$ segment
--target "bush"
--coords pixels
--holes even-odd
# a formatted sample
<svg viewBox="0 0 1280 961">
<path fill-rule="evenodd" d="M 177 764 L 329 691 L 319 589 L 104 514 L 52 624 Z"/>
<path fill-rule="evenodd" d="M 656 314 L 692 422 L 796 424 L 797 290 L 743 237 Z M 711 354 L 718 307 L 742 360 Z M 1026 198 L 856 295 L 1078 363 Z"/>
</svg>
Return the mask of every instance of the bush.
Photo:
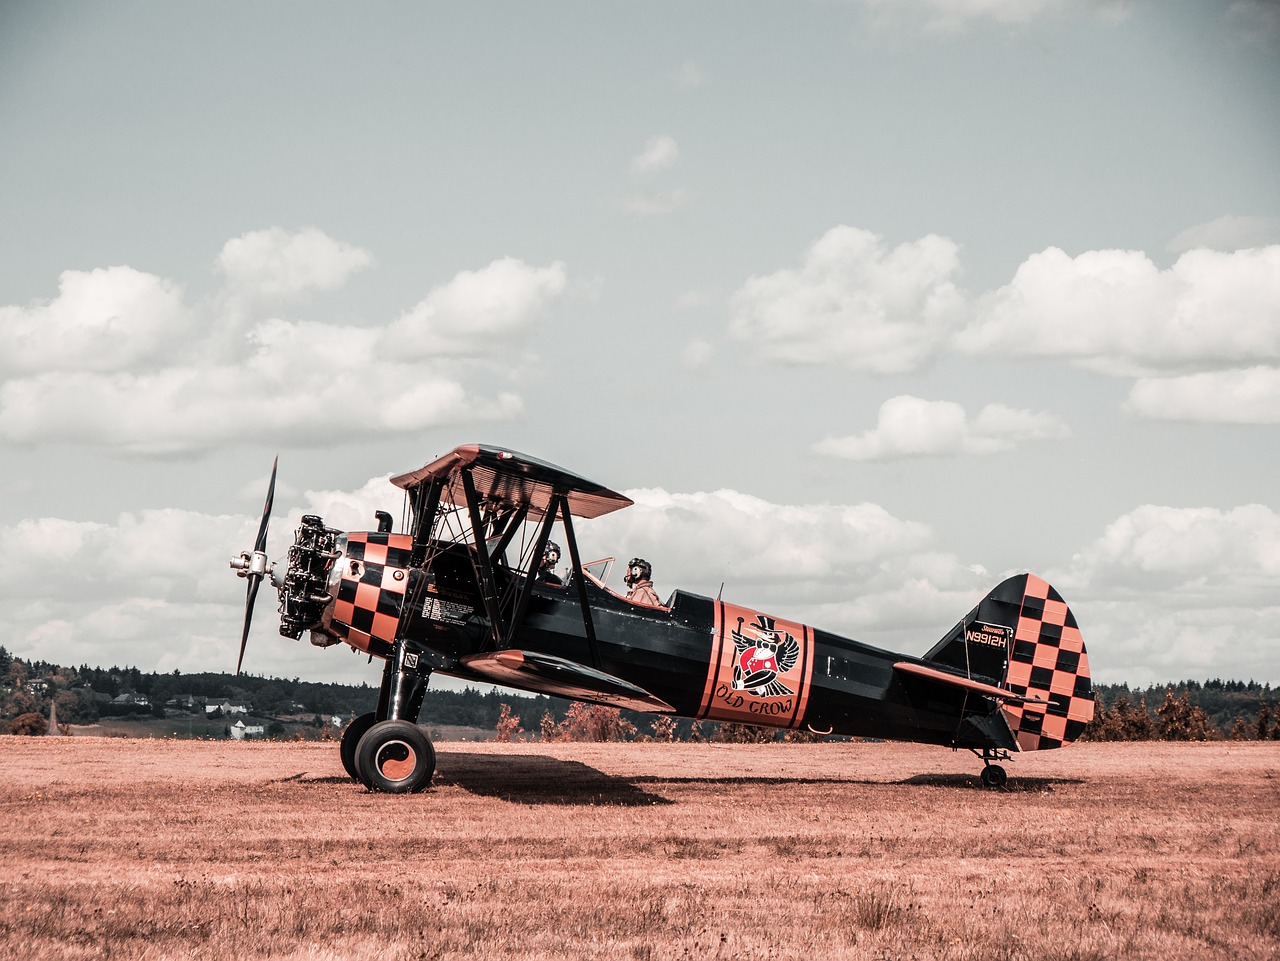
<svg viewBox="0 0 1280 961">
<path fill-rule="evenodd" d="M 44 716 L 35 712 L 29 712 L 18 716 L 10 724 L 10 733 L 17 735 L 38 736 L 46 734 L 48 730 L 49 722 Z"/>
<path fill-rule="evenodd" d="M 1202 741 L 1221 738 L 1221 734 L 1213 727 L 1204 711 L 1200 707 L 1191 705 L 1189 697 L 1185 692 L 1181 697 L 1175 697 L 1171 689 L 1167 689 L 1164 703 L 1155 711 L 1159 719 L 1159 735 L 1161 739 L 1175 741 Z"/>
<path fill-rule="evenodd" d="M 619 709 L 582 702 L 571 704 L 564 720 L 552 730 L 554 736 L 549 740 L 602 742 L 630 740 L 636 733 L 636 726 L 623 718 Z M 546 740 L 547 729 L 544 725 L 543 733 Z"/>
</svg>

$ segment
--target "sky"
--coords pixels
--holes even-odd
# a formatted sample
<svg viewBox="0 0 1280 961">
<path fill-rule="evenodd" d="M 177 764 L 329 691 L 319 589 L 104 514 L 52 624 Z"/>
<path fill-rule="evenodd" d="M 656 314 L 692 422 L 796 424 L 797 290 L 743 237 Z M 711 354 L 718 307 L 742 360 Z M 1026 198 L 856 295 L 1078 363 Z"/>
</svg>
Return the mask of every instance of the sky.
<svg viewBox="0 0 1280 961">
<path fill-rule="evenodd" d="M 273 457 L 281 463 L 268 552 L 282 557 L 303 512 L 345 529 L 370 529 L 376 508 L 402 516 L 402 493 L 386 481 L 467 442 L 511 447 L 628 494 L 636 506 L 579 527 L 585 554 L 649 558 L 661 597 L 680 586 L 908 654 L 922 654 L 1004 576 L 1029 570 L 1051 581 L 1076 612 L 1097 681 L 1138 685 L 1212 677 L 1280 683 L 1280 3 L 1261 0 L 853 0 L 613 3 L 52 3 L 0 6 L 0 592 L 9 625 L 0 642 L 25 659 L 182 672 L 234 670 L 245 594 L 227 559 L 252 546 Z M 342 647 L 324 651 L 276 635 L 273 592 L 261 592 L 244 667 L 254 674 L 377 684 L 379 670 Z"/>
</svg>

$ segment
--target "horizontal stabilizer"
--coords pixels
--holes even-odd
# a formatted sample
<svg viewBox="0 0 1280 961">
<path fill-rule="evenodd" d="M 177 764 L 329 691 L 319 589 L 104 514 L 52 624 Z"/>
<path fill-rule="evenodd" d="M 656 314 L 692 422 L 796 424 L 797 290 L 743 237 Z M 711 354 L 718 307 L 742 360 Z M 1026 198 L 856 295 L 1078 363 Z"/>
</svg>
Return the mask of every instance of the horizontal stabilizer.
<svg viewBox="0 0 1280 961">
<path fill-rule="evenodd" d="M 673 707 L 640 687 L 624 680 L 579 663 L 550 655 L 520 650 L 502 650 L 496 652 L 472 655 L 461 659 L 461 663 L 468 671 L 495 683 L 540 693 L 594 702 L 644 712 L 675 712 Z"/>
<path fill-rule="evenodd" d="M 1019 704 L 1037 704 L 1048 705 L 1050 701 L 1031 695 L 1020 695 L 1011 690 L 987 684 L 958 675 L 906 661 L 894 663 L 894 669 L 910 674 L 930 679 L 944 684 L 1008 702 Z"/>
</svg>

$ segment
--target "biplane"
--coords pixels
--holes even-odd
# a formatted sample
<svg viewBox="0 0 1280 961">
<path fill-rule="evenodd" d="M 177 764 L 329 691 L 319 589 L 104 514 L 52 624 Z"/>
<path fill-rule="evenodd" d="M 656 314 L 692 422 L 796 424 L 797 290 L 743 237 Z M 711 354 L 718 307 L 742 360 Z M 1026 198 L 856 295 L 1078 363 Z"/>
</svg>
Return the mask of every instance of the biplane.
<svg viewBox="0 0 1280 961">
<path fill-rule="evenodd" d="M 376 531 L 346 532 L 329 527 L 316 515 L 303 515 L 286 559 L 272 564 L 264 551 L 277 474 L 274 466 L 255 546 L 230 562 L 248 582 L 238 673 L 243 661 L 258 585 L 268 577 L 279 592 L 280 634 L 322 647 L 344 644 L 384 662 L 377 710 L 352 721 L 342 736 L 339 753 L 346 772 L 374 792 L 405 793 L 424 789 L 435 771 L 435 750 L 418 721 L 429 679 L 435 674 L 645 712 L 830 734 L 919 742 L 970 750 L 983 762 L 981 782 L 991 788 L 1006 784 L 1005 762 L 1016 752 L 1057 748 L 1076 740 L 1094 714 L 1094 701 L 1086 652 L 1076 620 L 1057 590 L 1031 573 L 1009 577 L 985 596 L 922 657 L 899 654 L 721 599 L 676 589 L 663 603 L 636 603 L 607 584 L 613 558 L 585 561 L 579 550 L 576 525 L 632 505 L 628 497 L 539 459 L 495 447 L 468 444 L 390 482 L 405 492 L 404 532 L 394 532 L 392 515 L 378 510 Z M 568 568 L 551 576 L 542 558 L 563 540 Z M 645 573 L 637 566 L 628 571 L 628 582 Z"/>
</svg>

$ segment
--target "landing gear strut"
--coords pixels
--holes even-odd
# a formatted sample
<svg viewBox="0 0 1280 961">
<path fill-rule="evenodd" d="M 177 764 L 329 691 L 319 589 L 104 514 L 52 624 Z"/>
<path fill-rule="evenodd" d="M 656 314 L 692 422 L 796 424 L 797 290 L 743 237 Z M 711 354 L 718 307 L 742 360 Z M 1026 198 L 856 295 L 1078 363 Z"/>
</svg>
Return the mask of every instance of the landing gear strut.
<svg viewBox="0 0 1280 961">
<path fill-rule="evenodd" d="M 419 652 L 410 651 L 402 641 L 386 662 L 377 711 L 357 717 L 343 733 L 340 750 L 343 767 L 351 777 L 360 781 L 371 791 L 387 793 L 417 793 L 428 785 L 436 768 L 435 751 L 425 731 L 417 725 L 431 670 Z"/>
<path fill-rule="evenodd" d="M 980 778 L 983 786 L 990 789 L 999 789 L 1005 787 L 1008 777 L 1004 768 L 993 762 L 1000 761 L 1007 761 L 1012 758 L 1007 750 L 992 748 L 984 748 L 980 750 L 976 749 L 971 749 L 975 755 L 981 757 L 984 763 Z"/>
</svg>

